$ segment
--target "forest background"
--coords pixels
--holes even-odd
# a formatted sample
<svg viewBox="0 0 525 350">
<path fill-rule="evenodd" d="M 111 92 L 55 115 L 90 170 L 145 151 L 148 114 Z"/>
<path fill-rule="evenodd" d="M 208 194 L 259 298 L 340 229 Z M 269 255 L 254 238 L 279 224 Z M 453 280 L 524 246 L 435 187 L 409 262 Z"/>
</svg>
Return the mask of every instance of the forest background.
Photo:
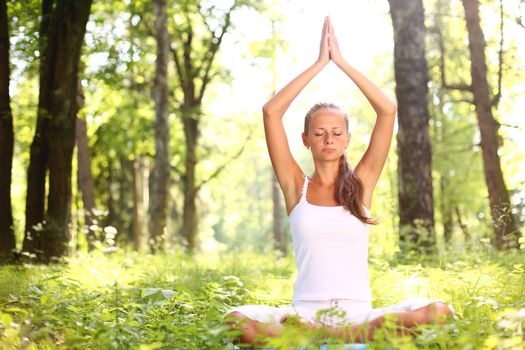
<svg viewBox="0 0 525 350">
<path fill-rule="evenodd" d="M 291 281 L 292 245 L 282 199 L 267 153 L 260 108 L 271 95 L 316 59 L 323 16 L 331 15 L 346 59 L 378 84 L 399 105 L 398 120 L 418 122 L 397 124 L 391 152 L 373 196 L 372 213 L 381 223 L 370 230 L 370 259 L 379 266 L 386 264 L 433 262 L 462 257 L 469 261 L 477 256 L 508 257 L 508 272 L 517 271 L 522 288 L 513 295 L 513 302 L 523 299 L 523 227 L 525 220 L 525 121 L 525 58 L 525 1 L 457 1 L 453 0 L 340 2 L 291 1 L 92 1 L 26 1 L 2 1 L 2 59 L 1 75 L 2 91 L 0 242 L 2 260 L 15 263 L 72 261 L 115 254 L 115 265 L 128 254 L 138 261 L 167 253 L 189 261 L 223 260 L 246 254 L 256 261 L 266 254 L 283 260 L 285 275 Z M 348 157 L 354 167 L 367 147 L 375 119 L 372 109 L 352 82 L 331 65 L 307 87 L 286 113 L 285 125 L 292 153 L 307 175 L 313 172 L 311 158 L 301 141 L 304 113 L 317 101 L 333 101 L 349 113 L 352 136 Z M 471 68 L 483 66 L 471 45 L 475 34 L 466 24 L 468 6 L 479 5 L 483 60 L 490 119 L 480 116 L 479 78 Z M 402 112 L 412 96 L 400 87 L 412 79 L 422 105 L 425 113 Z M 13 286 L 26 283 L 12 276 L 10 270 L 33 265 L 14 265 L 2 271 Z M 408 27 L 418 30 L 416 44 L 402 35 Z M 398 64 L 425 61 L 425 66 L 414 65 L 403 71 Z M 503 188 L 489 178 L 500 171 Z M 400 133 L 422 143 L 410 144 Z M 13 290 L 7 287 L 3 294 L 6 301 Z M 483 120 L 490 120 L 491 131 L 486 131 Z M 411 8 L 408 3 L 421 4 L 421 9 Z M 407 158 L 414 169 L 406 171 Z"/>
</svg>

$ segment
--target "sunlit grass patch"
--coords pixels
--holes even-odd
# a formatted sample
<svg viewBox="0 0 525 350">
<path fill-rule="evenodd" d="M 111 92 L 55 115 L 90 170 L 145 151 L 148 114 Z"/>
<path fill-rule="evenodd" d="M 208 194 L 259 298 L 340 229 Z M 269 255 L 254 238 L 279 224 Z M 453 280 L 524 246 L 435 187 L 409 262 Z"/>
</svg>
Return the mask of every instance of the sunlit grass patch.
<svg viewBox="0 0 525 350">
<path fill-rule="evenodd" d="M 237 334 L 222 323 L 221 316 L 232 306 L 247 304 L 290 305 L 295 272 L 293 257 L 282 258 L 272 254 L 258 254 L 250 251 L 188 256 L 175 252 L 155 255 L 121 251 L 106 254 L 99 251 L 70 259 L 67 264 L 47 266 L 29 265 L 0 267 L 0 348 L 9 348 L 156 349 L 225 349 Z M 408 298 L 421 297 L 443 300 L 453 305 L 458 317 L 442 327 L 426 324 L 410 336 L 398 337 L 387 327 L 379 331 L 375 340 L 368 345 L 370 349 L 382 349 L 387 345 L 397 349 L 442 349 L 446 348 L 493 349 L 522 349 L 524 344 L 525 294 L 524 253 L 494 254 L 481 257 L 453 256 L 438 258 L 433 262 L 402 264 L 371 258 L 370 271 L 375 307 L 387 306 Z M 272 344 L 282 346 L 306 344 L 320 344 L 324 341 L 319 333 L 288 327 L 285 338 L 272 340 Z"/>
</svg>

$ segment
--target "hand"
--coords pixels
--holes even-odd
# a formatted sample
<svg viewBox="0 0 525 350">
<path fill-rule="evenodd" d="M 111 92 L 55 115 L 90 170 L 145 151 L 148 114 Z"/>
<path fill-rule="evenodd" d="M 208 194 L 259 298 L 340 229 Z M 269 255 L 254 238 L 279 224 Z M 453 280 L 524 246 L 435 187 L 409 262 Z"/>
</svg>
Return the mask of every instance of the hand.
<svg viewBox="0 0 525 350">
<path fill-rule="evenodd" d="M 333 25 L 329 17 L 327 17 L 327 22 L 326 20 L 324 21 L 328 23 L 328 31 L 329 53 L 330 59 L 338 66 L 345 61 L 340 51 L 336 35 L 334 30 Z"/>
<path fill-rule="evenodd" d="M 287 324 L 289 323 L 294 325 L 300 328 L 311 330 L 316 330 L 322 327 L 321 323 L 317 323 L 311 322 L 304 318 L 300 317 L 296 315 L 291 315 L 291 318 L 289 314 L 282 316 L 279 321 L 282 324 Z"/>
<path fill-rule="evenodd" d="M 324 65 L 328 64 L 330 60 L 329 43 L 329 22 L 328 24 L 329 18 L 325 16 L 325 20 L 323 26 L 321 39 L 319 56 L 317 62 L 318 62 Z"/>
</svg>

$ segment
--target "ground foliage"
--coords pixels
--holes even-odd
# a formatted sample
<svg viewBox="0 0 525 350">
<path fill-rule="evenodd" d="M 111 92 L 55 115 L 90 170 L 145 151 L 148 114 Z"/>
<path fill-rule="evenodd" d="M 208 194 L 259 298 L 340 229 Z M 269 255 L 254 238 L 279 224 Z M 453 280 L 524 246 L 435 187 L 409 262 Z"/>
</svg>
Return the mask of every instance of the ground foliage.
<svg viewBox="0 0 525 350">
<path fill-rule="evenodd" d="M 244 304 L 284 305 L 289 303 L 295 274 L 293 258 L 245 251 L 201 254 L 188 257 L 177 251 L 159 255 L 110 250 L 72 257 L 67 263 L 46 266 L 29 264 L 5 266 L 0 269 L 0 349 L 52 349 L 56 348 L 85 349 L 231 349 L 235 331 L 228 330 L 220 318 L 229 307 Z M 370 271 L 375 308 L 413 297 L 426 297 L 442 299 L 452 304 L 458 317 L 441 328 L 432 325 L 421 327 L 412 337 L 394 338 L 391 327 L 385 327 L 369 345 L 369 349 L 384 348 L 386 344 L 395 349 L 522 349 L 525 345 L 523 329 L 525 324 L 525 256 L 523 251 L 501 254 L 488 249 L 467 254 L 450 253 L 442 257 L 409 262 L 370 257 Z M 274 340 L 270 345 L 280 348 L 309 345 L 316 349 L 324 341 L 320 335 L 290 323 L 283 338 Z"/>
</svg>

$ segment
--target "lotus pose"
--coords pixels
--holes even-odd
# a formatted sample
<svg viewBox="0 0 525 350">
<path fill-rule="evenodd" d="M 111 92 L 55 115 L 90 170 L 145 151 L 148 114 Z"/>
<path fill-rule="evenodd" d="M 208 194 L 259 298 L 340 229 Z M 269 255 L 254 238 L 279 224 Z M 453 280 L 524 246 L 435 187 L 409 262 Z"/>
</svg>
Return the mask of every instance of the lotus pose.
<svg viewBox="0 0 525 350">
<path fill-rule="evenodd" d="M 384 322 L 386 313 L 391 315 L 401 330 L 434 321 L 443 324 L 448 316 L 453 315 L 452 307 L 438 300 L 410 299 L 385 308 L 373 309 L 368 270 L 368 239 L 369 225 L 376 223 L 370 216 L 373 192 L 382 170 L 390 148 L 397 107 L 375 84 L 349 64 L 341 54 L 331 20 L 326 16 L 323 26 L 319 56 L 315 63 L 289 83 L 263 106 L 265 136 L 274 171 L 284 195 L 292 236 L 298 273 L 291 306 L 275 307 L 260 305 L 245 305 L 232 308 L 225 315 L 226 322 L 242 331 L 239 342 L 246 344 L 261 345 L 259 336 L 274 337 L 279 335 L 290 315 L 296 315 L 302 324 L 312 328 L 325 328 L 328 334 L 349 341 L 363 342 L 373 338 L 374 330 Z M 351 137 L 347 115 L 336 105 L 328 103 L 316 103 L 306 114 L 302 139 L 305 147 L 311 151 L 315 169 L 311 176 L 305 175 L 291 154 L 282 121 L 285 112 L 299 93 L 332 60 L 358 87 L 369 101 L 377 116 L 368 147 L 354 169 L 348 164 L 346 153 Z M 338 312 L 320 312 L 322 310 Z"/>
</svg>

